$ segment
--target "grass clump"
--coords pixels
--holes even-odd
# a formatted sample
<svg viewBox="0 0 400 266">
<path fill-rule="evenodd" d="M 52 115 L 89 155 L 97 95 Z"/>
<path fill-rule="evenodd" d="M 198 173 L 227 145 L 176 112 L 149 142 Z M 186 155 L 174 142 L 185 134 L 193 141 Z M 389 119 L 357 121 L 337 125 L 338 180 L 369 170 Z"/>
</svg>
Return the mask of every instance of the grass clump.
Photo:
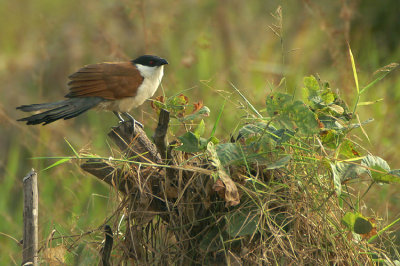
<svg viewBox="0 0 400 266">
<path fill-rule="evenodd" d="M 163 265 L 214 265 L 223 263 L 251 265 L 256 264 L 309 264 L 316 265 L 339 264 L 369 264 L 377 262 L 392 263 L 388 250 L 380 239 L 398 220 L 380 230 L 379 217 L 369 217 L 361 207 L 362 200 L 372 186 L 378 183 L 400 183 L 400 170 L 392 170 L 382 158 L 368 153 L 354 138 L 350 133 L 360 129 L 366 135 L 363 125 L 373 120 L 360 122 L 355 112 L 363 89 L 357 88 L 357 101 L 351 113 L 344 101 L 325 83 L 314 77 L 304 77 L 303 100 L 296 100 L 292 95 L 274 91 L 266 97 L 266 109 L 259 111 L 241 94 L 249 108 L 245 124 L 230 134 L 226 142 L 219 141 L 214 135 L 216 129 L 223 119 L 223 104 L 209 137 L 205 137 L 205 123 L 203 119 L 210 111 L 200 103 L 196 103 L 191 114 L 186 114 L 189 99 L 181 94 L 168 99 L 160 99 L 152 104 L 154 108 L 167 108 L 186 131 L 170 143 L 165 164 L 139 163 L 130 158 L 107 161 L 116 163 L 129 174 L 120 178 L 130 178 L 135 185 L 133 189 L 124 194 L 117 193 L 115 199 L 119 204 L 103 224 L 112 224 L 114 241 L 111 259 L 115 265 L 130 261 L 141 263 Z M 83 237 L 69 245 L 68 250 L 75 250 L 74 261 L 83 256 L 81 242 Z M 90 242 L 86 250 L 98 251 L 103 244 L 98 240 Z M 150 181 L 155 175 L 159 176 L 157 187 Z M 365 191 L 361 191 L 361 183 L 369 185 Z M 201 120 L 196 124 L 189 123 Z"/>
</svg>

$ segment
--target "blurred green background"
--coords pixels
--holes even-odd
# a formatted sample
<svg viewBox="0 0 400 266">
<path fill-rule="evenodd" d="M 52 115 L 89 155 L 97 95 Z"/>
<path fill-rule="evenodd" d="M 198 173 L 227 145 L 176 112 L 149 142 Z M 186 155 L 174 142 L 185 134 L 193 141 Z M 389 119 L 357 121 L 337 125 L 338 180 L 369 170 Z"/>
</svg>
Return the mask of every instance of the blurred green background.
<svg viewBox="0 0 400 266">
<path fill-rule="evenodd" d="M 206 121 L 209 133 L 222 102 L 228 99 L 216 135 L 223 140 L 241 123 L 244 114 L 239 107 L 238 98 L 232 89 L 230 81 L 260 110 L 265 107 L 265 98 L 271 90 L 276 88 L 284 75 L 287 90 L 300 95 L 303 77 L 312 74 L 330 82 L 351 105 L 354 101 L 355 89 L 346 43 L 350 43 L 355 57 L 361 86 L 374 79 L 372 73 L 379 68 L 400 59 L 400 6 L 397 0 L 332 1 L 328 0 L 279 1 L 205 0 L 142 1 L 70 0 L 10 1 L 0 0 L 0 150 L 0 265 L 20 264 L 21 249 L 13 239 L 20 240 L 22 236 L 22 179 L 33 167 L 40 171 L 55 161 L 48 160 L 32 160 L 31 157 L 73 155 L 64 138 L 79 150 L 89 150 L 103 156 L 111 155 L 105 132 L 118 122 L 112 114 L 92 111 L 71 120 L 61 121 L 45 126 L 30 126 L 14 121 L 25 115 L 14 108 L 20 105 L 60 100 L 67 92 L 67 76 L 85 64 L 132 59 L 145 53 L 159 55 L 169 61 L 162 84 L 156 95 L 170 96 L 183 91 L 192 102 L 201 100 L 213 111 Z M 83 232 L 102 223 L 115 205 L 115 198 L 109 198 L 109 188 L 81 171 L 76 163 L 68 163 L 39 173 L 40 211 L 39 215 L 41 239 L 45 239 L 54 228 L 61 235 Z M 400 141 L 398 137 L 400 110 L 400 74 L 398 69 L 361 98 L 362 102 L 384 99 L 377 104 L 359 108 L 361 121 L 373 117 L 376 121 L 364 127 L 370 138 L 370 144 L 362 134 L 358 135 L 359 141 L 366 149 L 388 161 L 392 168 L 400 168 L 397 158 Z M 399 186 L 375 186 L 368 195 L 366 213 L 371 211 L 388 222 L 399 216 L 400 206 Z M 148 103 L 131 113 L 144 125 L 150 135 L 156 126 L 156 116 Z M 282 24 L 276 11 L 280 4 L 282 8 Z"/>
</svg>

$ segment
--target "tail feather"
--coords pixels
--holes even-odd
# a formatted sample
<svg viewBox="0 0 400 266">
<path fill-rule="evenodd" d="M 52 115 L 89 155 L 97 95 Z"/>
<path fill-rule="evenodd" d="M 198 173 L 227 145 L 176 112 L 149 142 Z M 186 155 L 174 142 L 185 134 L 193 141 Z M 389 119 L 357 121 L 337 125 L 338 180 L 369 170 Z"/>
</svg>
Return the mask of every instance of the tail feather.
<svg viewBox="0 0 400 266">
<path fill-rule="evenodd" d="M 17 120 L 20 121 L 26 121 L 28 125 L 34 125 L 43 123 L 45 125 L 51 123 L 55 121 L 63 118 L 64 120 L 69 119 L 75 117 L 92 108 L 99 104 L 99 103 L 105 99 L 98 97 L 84 97 L 80 98 L 72 98 L 67 100 L 51 103 L 38 104 L 28 105 L 24 105 L 16 108 L 26 112 L 31 111 L 43 110 L 52 109 L 47 111 L 34 115 L 24 118 Z"/>
<path fill-rule="evenodd" d="M 50 109 L 65 105 L 66 100 L 62 100 L 60 101 L 48 103 L 37 104 L 27 105 L 23 105 L 16 108 L 22 111 L 27 112 L 36 111 L 46 109 Z"/>
</svg>

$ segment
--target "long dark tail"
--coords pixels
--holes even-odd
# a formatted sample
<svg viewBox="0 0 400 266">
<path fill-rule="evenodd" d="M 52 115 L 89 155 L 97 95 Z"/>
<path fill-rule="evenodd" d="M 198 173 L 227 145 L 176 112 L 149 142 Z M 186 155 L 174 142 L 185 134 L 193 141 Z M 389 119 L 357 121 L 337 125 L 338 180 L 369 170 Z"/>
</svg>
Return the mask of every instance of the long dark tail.
<svg viewBox="0 0 400 266">
<path fill-rule="evenodd" d="M 23 105 L 16 108 L 25 112 L 44 110 L 49 110 L 44 112 L 24 118 L 17 120 L 20 121 L 27 121 L 27 125 L 34 125 L 43 123 L 45 125 L 51 123 L 55 121 L 63 118 L 64 120 L 69 119 L 75 117 L 92 108 L 99 104 L 99 103 L 105 99 L 98 97 L 84 97 L 80 98 L 72 98 L 65 100 L 56 102 L 48 103 L 27 105 Z"/>
</svg>

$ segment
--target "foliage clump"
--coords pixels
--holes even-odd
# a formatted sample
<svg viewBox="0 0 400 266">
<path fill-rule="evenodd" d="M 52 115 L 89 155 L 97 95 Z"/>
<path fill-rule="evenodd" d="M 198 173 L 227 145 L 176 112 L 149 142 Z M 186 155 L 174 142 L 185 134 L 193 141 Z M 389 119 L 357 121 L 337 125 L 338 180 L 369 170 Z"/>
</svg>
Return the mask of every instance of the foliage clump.
<svg viewBox="0 0 400 266">
<path fill-rule="evenodd" d="M 350 132 L 360 128 L 364 134 L 363 125 L 371 120 L 360 122 L 341 98 L 328 85 L 311 76 L 304 79 L 303 100 L 295 100 L 292 95 L 275 91 L 267 96 L 265 110 L 257 111 L 246 99 L 249 109 L 246 122 L 228 137 L 229 141 L 219 141 L 214 135 L 223 112 L 223 104 L 210 136 L 205 138 L 205 121 L 210 109 L 199 103 L 195 104 L 191 113 L 187 114 L 188 98 L 180 95 L 153 103 L 154 109 L 167 108 L 185 128 L 185 132 L 170 143 L 165 165 L 135 163 L 135 158 L 122 158 L 123 167 L 131 172 L 136 189 L 118 198 L 119 206 L 109 218 L 108 223 L 114 221 L 114 248 L 112 252 L 116 262 L 131 259 L 135 262 L 164 265 L 208 265 L 221 263 L 262 264 L 311 264 L 316 265 L 339 264 L 364 264 L 379 261 L 390 261 L 388 254 L 377 245 L 376 239 L 389 228 L 380 229 L 376 217 L 365 217 L 360 208 L 360 202 L 371 186 L 377 183 L 400 183 L 400 170 L 392 170 L 383 159 L 370 154 L 351 138 Z M 152 178 L 150 169 L 166 169 L 156 192 L 144 184 Z M 354 193 L 354 185 L 363 181 L 371 184 L 362 196 Z M 144 206 L 144 201 L 157 203 L 160 207 L 155 212 L 150 203 Z M 124 229 L 121 225 L 122 219 L 131 219 Z"/>
</svg>

